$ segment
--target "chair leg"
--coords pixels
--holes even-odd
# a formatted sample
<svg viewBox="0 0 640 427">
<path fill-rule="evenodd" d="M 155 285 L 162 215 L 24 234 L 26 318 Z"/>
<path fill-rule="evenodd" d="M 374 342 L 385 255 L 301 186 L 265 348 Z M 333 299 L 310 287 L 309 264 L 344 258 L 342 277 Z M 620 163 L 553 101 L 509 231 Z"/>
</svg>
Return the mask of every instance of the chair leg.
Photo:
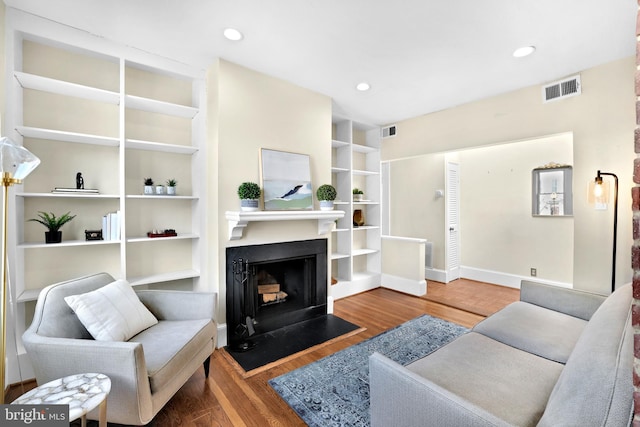
<svg viewBox="0 0 640 427">
<path fill-rule="evenodd" d="M 205 378 L 208 378 L 209 374 L 210 364 L 210 355 L 204 362 L 203 364 L 205 376 Z"/>
</svg>

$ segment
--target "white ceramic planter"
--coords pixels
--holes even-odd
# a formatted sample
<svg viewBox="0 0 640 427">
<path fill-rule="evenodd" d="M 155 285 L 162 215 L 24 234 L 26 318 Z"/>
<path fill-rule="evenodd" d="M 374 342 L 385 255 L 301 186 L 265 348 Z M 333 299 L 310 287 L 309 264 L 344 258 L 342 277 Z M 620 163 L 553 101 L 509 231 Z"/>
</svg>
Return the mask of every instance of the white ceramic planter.
<svg viewBox="0 0 640 427">
<path fill-rule="evenodd" d="M 166 187 L 167 195 L 175 195 L 176 193 L 176 187 L 174 186 L 168 186 Z"/>
<path fill-rule="evenodd" d="M 326 211 L 333 210 L 334 208 L 334 202 L 331 200 L 320 200 L 319 202 L 320 206 L 320 210 Z"/>
<path fill-rule="evenodd" d="M 153 195 L 154 193 L 154 187 L 152 186 L 145 185 L 144 188 L 144 194 L 147 195 Z"/>
<path fill-rule="evenodd" d="M 259 199 L 241 199 L 241 210 L 244 211 L 257 211 L 259 208 Z"/>
</svg>

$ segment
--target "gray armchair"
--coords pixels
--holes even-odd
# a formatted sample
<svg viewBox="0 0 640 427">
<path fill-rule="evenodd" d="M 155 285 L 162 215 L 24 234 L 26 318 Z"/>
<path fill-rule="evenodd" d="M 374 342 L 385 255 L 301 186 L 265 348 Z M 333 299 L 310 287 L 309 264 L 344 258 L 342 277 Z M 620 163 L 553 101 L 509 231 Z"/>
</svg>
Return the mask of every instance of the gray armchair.
<svg viewBox="0 0 640 427">
<path fill-rule="evenodd" d="M 135 291 L 139 298 L 158 320 L 157 324 L 141 332 L 126 342 L 95 341 L 66 303 L 64 297 L 93 291 L 114 281 L 113 277 L 105 272 L 48 286 L 40 292 L 34 314 L 33 322 L 23 335 L 23 342 L 34 368 L 38 384 L 73 374 L 87 372 L 96 372 L 108 375 L 111 380 L 111 391 L 108 397 L 107 418 L 109 422 L 124 424 L 147 424 L 203 363 L 207 377 L 210 356 L 215 349 L 217 328 L 214 320 L 216 293 L 146 290 Z M 97 419 L 97 412 L 88 416 Z"/>
</svg>

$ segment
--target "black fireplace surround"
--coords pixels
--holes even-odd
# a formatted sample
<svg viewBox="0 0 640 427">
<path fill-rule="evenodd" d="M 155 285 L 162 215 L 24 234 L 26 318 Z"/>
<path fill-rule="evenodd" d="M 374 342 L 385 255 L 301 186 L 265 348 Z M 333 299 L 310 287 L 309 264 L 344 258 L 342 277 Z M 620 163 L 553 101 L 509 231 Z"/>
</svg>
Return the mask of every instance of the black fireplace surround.
<svg viewBox="0 0 640 427">
<path fill-rule="evenodd" d="M 280 328 L 327 314 L 327 239 L 309 240 L 226 248 L 226 300 L 227 342 L 230 349 L 239 350 L 247 350 L 252 348 L 252 339 Z"/>
</svg>

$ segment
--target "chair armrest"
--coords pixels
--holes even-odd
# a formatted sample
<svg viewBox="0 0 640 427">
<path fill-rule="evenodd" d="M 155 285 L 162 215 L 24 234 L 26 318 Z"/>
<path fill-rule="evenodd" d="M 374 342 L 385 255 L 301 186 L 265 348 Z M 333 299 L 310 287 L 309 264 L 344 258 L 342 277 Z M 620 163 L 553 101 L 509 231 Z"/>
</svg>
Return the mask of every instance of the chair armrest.
<svg viewBox="0 0 640 427">
<path fill-rule="evenodd" d="M 369 359 L 370 377 L 370 401 L 371 427 L 384 427 L 393 425 L 412 426 L 456 427 L 463 426 L 508 426 L 509 424 L 484 410 L 478 407 L 397 363 L 378 353 L 374 353 Z"/>
<path fill-rule="evenodd" d="M 73 374 L 94 372 L 107 375 L 111 381 L 111 391 L 109 397 L 109 406 L 128 413 L 139 414 L 141 419 L 150 419 L 152 415 L 151 405 L 144 402 L 151 402 L 151 391 L 142 344 L 133 342 L 123 342 L 97 341 L 89 339 L 58 338 L 42 336 L 28 330 L 23 335 L 23 342 L 35 372 L 38 383 L 41 384 Z"/>
<path fill-rule="evenodd" d="M 202 292 L 159 290 L 136 290 L 136 293 L 142 302 L 158 319 L 165 320 L 193 320 L 209 318 L 215 321 L 215 311 L 217 294 L 212 292 Z"/>
<path fill-rule="evenodd" d="M 591 317 L 606 298 L 606 296 L 598 294 L 577 290 L 548 285 L 537 282 L 524 280 L 521 282 L 520 299 L 521 301 L 540 306 L 555 311 L 586 320 L 589 320 Z"/>
</svg>

